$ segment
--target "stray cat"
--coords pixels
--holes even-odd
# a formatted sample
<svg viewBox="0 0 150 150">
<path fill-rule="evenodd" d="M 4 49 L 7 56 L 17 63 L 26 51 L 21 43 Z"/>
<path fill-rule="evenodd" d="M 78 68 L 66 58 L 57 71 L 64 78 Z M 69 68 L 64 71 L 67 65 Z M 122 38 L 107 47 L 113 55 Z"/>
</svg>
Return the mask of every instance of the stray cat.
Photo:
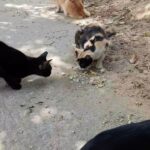
<svg viewBox="0 0 150 150">
<path fill-rule="evenodd" d="M 46 77 L 50 76 L 52 68 L 50 64 L 50 61 L 52 60 L 46 60 L 46 55 L 47 57 L 48 52 L 45 52 L 38 57 L 37 58 L 33 57 L 26 56 L 26 55 L 16 49 L 5 44 L 4 42 L 0 41 L 0 77 L 2 77 L 7 83 L 11 88 L 16 89 L 21 89 L 21 82 L 22 78 L 26 77 L 26 76 L 34 74 Z"/>
<path fill-rule="evenodd" d="M 63 11 L 65 15 L 65 16 L 69 16 L 73 18 L 79 19 L 83 18 L 88 17 L 90 16 L 90 12 L 87 11 L 84 7 L 83 1 L 85 0 L 56 0 L 57 5 L 57 9 L 56 12 L 58 12 L 58 13 Z"/>
<path fill-rule="evenodd" d="M 81 150 L 150 150 L 150 120 L 146 120 L 148 121 L 145 121 L 137 123 L 133 123 L 117 127 L 117 128 L 112 129 L 102 132 L 85 144 Z"/>
<path fill-rule="evenodd" d="M 103 72 L 104 70 L 103 65 L 103 61 L 105 57 L 105 52 L 107 48 L 109 45 L 109 38 L 116 33 L 108 33 L 103 30 L 99 25 L 91 24 L 86 26 L 80 30 L 77 31 L 75 35 L 75 45 L 76 45 L 75 49 L 75 53 L 77 61 L 78 62 L 80 67 L 83 68 L 87 68 L 91 66 L 92 64 L 96 66 L 96 68 L 101 69 Z"/>
</svg>

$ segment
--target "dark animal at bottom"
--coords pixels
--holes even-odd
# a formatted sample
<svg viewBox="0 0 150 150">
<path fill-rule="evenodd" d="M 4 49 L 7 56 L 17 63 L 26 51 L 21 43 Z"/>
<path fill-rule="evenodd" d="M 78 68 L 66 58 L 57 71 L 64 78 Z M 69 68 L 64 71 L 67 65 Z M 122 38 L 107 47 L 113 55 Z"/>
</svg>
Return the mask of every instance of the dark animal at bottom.
<svg viewBox="0 0 150 150">
<path fill-rule="evenodd" d="M 7 83 L 11 88 L 16 89 L 21 89 L 21 82 L 22 78 L 26 77 L 26 76 L 34 74 L 37 75 L 41 76 L 46 77 L 50 76 L 52 68 L 50 64 L 50 61 L 52 60 L 46 60 L 48 53 L 47 51 L 42 54 L 38 57 L 37 58 L 33 57 L 26 56 L 26 55 L 14 48 L 9 46 L 3 42 L 1 40 L 0 43 L 0 77 L 2 77 Z"/>
<path fill-rule="evenodd" d="M 117 128 L 112 129 L 102 132 L 85 144 L 81 150 L 150 150 L 150 120 L 146 120 L 148 121 L 138 122 L 140 123 L 134 123 L 117 127 Z"/>
</svg>

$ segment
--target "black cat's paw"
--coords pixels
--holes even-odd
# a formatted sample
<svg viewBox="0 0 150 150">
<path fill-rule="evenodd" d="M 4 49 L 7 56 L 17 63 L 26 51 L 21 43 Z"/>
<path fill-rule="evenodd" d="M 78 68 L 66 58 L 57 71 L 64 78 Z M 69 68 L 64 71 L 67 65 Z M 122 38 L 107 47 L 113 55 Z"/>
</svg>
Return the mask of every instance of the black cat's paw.
<svg viewBox="0 0 150 150">
<path fill-rule="evenodd" d="M 21 79 L 19 78 L 5 78 L 5 80 L 9 86 L 13 89 L 18 90 L 22 88 L 20 87 L 22 87 L 20 83 L 21 83 Z"/>
</svg>

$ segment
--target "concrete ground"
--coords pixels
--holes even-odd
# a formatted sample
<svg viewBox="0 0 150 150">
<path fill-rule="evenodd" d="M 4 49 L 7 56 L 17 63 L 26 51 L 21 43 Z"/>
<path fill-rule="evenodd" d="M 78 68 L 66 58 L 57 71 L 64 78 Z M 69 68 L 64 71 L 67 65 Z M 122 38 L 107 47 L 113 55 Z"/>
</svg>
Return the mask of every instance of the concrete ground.
<svg viewBox="0 0 150 150">
<path fill-rule="evenodd" d="M 82 82 L 76 79 L 73 79 L 76 72 L 71 68 L 77 65 L 76 64 L 73 56 L 72 45 L 73 44 L 75 31 L 79 28 L 72 19 L 67 19 L 61 14 L 55 14 L 55 5 L 50 0 L 0 0 L 0 40 L 4 41 L 29 55 L 37 56 L 46 50 L 49 52 L 49 58 L 53 58 L 53 71 L 52 76 L 46 79 L 35 76 L 31 76 L 25 79 L 22 83 L 23 87 L 20 91 L 15 91 L 9 88 L 4 81 L 0 78 L 0 150 L 76 150 L 82 142 L 87 141 L 101 131 L 113 127 L 133 121 L 138 121 L 146 119 L 145 111 L 136 107 L 132 107 L 132 102 L 130 102 L 128 97 L 123 97 L 116 95 L 112 86 L 113 79 L 109 79 L 110 73 L 99 75 L 100 78 L 106 78 L 107 80 L 104 87 L 98 88 L 95 86 L 88 84 L 86 79 Z M 82 71 L 78 75 L 82 76 Z"/>
</svg>

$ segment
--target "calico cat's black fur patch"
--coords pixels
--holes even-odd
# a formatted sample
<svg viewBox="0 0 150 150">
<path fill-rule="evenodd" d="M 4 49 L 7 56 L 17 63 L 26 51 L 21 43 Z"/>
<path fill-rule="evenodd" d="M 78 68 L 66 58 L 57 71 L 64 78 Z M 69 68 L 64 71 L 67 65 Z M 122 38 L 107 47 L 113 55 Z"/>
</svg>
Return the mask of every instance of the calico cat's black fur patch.
<svg viewBox="0 0 150 150">
<path fill-rule="evenodd" d="M 98 25 L 88 25 L 83 28 L 79 30 L 75 33 L 75 43 L 77 48 L 81 48 L 84 49 L 84 44 L 90 39 L 97 34 L 101 33 L 99 34 L 103 35 L 101 36 L 98 35 L 95 40 L 100 41 L 102 41 L 104 39 L 109 39 L 110 37 L 115 35 L 117 33 L 115 32 L 111 32 L 103 31 L 105 30 Z"/>
<path fill-rule="evenodd" d="M 88 67 L 91 63 L 92 65 L 93 59 L 91 58 L 92 57 L 88 55 L 84 58 L 78 59 L 79 64 L 81 68 L 85 68 Z"/>
<path fill-rule="evenodd" d="M 84 48 L 84 44 L 92 37 L 99 33 L 101 33 L 103 36 L 103 38 L 107 38 L 105 31 L 99 26 L 95 25 L 96 26 L 92 25 L 94 26 L 86 26 L 86 27 L 82 29 L 77 31 L 75 35 L 75 43 L 77 48 Z"/>
<path fill-rule="evenodd" d="M 38 57 L 37 58 L 33 57 L 26 56 L 26 55 L 16 49 L 5 44 L 4 42 L 0 41 L 0 77 L 2 77 L 8 84 L 10 86 L 14 89 L 21 89 L 21 82 L 22 78 L 26 77 L 26 76 L 34 74 L 46 77 L 50 76 L 52 68 L 50 64 L 50 59 L 48 62 L 46 59 L 48 52 L 45 52 Z"/>
<path fill-rule="evenodd" d="M 105 131 L 99 134 L 87 143 L 81 150 L 150 150 L 150 120 L 149 120 L 138 123 L 134 123 L 122 126 L 112 129 Z"/>
</svg>

